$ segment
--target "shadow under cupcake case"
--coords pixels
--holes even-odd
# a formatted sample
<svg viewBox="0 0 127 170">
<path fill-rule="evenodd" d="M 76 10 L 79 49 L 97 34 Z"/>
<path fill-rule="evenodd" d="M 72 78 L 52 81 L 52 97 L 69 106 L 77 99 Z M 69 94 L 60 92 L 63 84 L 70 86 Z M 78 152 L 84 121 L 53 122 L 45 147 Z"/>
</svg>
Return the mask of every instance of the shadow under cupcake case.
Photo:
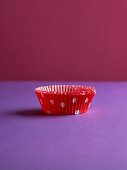
<svg viewBox="0 0 127 170">
<path fill-rule="evenodd" d="M 55 114 L 59 115 L 64 114 L 68 115 L 73 114 L 71 115 L 83 113 L 87 112 L 88 108 L 89 108 L 92 101 L 96 93 L 96 89 L 93 87 L 84 86 L 74 85 L 52 85 L 50 86 L 45 86 L 39 87 L 35 89 L 35 92 L 40 103 L 43 111 L 44 112 L 47 114 Z"/>
</svg>

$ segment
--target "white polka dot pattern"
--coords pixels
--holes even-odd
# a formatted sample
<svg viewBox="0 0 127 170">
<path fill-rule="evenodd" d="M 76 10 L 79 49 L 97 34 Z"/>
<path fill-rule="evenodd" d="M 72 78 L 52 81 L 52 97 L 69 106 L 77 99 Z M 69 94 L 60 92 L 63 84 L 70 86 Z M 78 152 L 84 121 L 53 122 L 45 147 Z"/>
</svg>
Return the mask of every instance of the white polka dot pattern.
<svg viewBox="0 0 127 170">
<path fill-rule="evenodd" d="M 64 108 L 65 107 L 65 103 L 63 102 L 60 103 L 61 108 Z"/>
<path fill-rule="evenodd" d="M 47 112 L 48 114 L 52 114 L 51 113 L 48 109 Z"/>
<path fill-rule="evenodd" d="M 74 98 L 72 99 L 72 103 L 74 103 L 78 100 L 75 98 Z"/>
<path fill-rule="evenodd" d="M 79 114 L 80 112 L 80 110 L 77 110 L 76 109 L 75 114 Z"/>
<path fill-rule="evenodd" d="M 50 99 L 50 103 L 53 105 L 54 104 L 54 100 Z"/>
<path fill-rule="evenodd" d="M 86 98 L 85 101 L 86 104 L 88 102 L 88 98 Z"/>
</svg>

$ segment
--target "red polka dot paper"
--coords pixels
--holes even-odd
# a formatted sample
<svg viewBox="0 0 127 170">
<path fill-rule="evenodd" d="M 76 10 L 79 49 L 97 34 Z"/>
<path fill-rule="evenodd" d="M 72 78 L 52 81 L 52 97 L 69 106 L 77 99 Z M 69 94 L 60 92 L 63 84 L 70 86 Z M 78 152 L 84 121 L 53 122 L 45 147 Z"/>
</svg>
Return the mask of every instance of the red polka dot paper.
<svg viewBox="0 0 127 170">
<path fill-rule="evenodd" d="M 44 112 L 48 114 L 74 114 L 85 113 L 88 109 L 96 93 L 96 91 L 94 87 L 79 86 L 73 85 L 53 85 L 51 86 L 45 86 L 39 87 L 35 89 L 35 92 L 37 96 L 43 111 Z"/>
</svg>

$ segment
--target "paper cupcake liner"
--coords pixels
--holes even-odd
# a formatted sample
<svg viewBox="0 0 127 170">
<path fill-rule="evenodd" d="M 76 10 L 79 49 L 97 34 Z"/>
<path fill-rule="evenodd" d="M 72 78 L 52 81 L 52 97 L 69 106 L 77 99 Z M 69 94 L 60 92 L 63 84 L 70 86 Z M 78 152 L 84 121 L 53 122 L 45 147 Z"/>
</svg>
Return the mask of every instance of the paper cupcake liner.
<svg viewBox="0 0 127 170">
<path fill-rule="evenodd" d="M 35 92 L 41 105 L 43 112 L 47 113 L 48 114 L 74 114 L 85 113 L 88 109 L 92 101 L 92 100 L 96 93 L 96 91 L 94 87 L 79 86 L 73 85 L 53 85 L 51 86 L 45 86 L 39 87 L 35 89 Z"/>
</svg>

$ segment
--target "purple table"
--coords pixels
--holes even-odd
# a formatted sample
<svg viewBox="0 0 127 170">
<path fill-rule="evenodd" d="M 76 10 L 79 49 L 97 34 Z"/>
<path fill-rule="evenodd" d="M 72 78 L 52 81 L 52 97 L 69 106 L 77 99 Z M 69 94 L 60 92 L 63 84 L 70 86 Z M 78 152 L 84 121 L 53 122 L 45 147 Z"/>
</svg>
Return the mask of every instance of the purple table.
<svg viewBox="0 0 127 170">
<path fill-rule="evenodd" d="M 56 84 L 49 82 L 4 82 L 0 84 L 0 170 L 58 170 L 56 169 L 65 170 L 113 170 L 127 170 L 127 83 L 123 82 L 111 83 L 112 82 L 104 83 L 106 82 L 81 83 L 79 82 L 74 84 L 81 84 L 94 85 L 97 90 L 97 94 L 87 114 L 68 116 L 47 116 L 42 113 L 40 109 L 40 106 L 34 93 L 34 88 L 43 85 Z"/>
</svg>

